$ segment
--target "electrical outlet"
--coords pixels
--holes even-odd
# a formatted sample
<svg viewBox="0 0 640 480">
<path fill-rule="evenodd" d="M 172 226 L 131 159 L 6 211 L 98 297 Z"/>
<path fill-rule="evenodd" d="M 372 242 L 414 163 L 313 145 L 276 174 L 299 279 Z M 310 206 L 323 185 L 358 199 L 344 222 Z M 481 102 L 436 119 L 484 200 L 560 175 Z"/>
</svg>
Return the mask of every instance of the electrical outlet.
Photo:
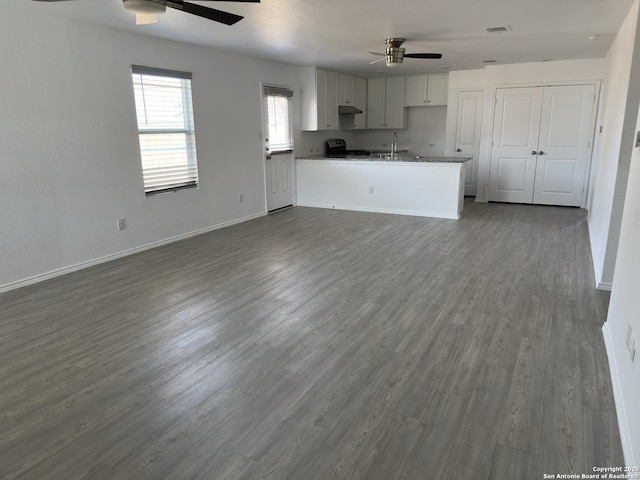
<svg viewBox="0 0 640 480">
<path fill-rule="evenodd" d="M 238 201 L 239 203 L 243 203 L 244 201 L 244 195 L 242 194 L 238 194 Z"/>
<path fill-rule="evenodd" d="M 118 218 L 117 221 L 117 227 L 120 232 L 126 228 L 126 223 L 125 218 Z"/>
<path fill-rule="evenodd" d="M 314 148 L 312 147 L 309 149 L 309 153 L 313 153 L 314 152 Z"/>
<path fill-rule="evenodd" d="M 428 147 L 429 148 L 436 148 L 436 145 L 432 143 L 433 144 L 429 144 Z"/>
<path fill-rule="evenodd" d="M 375 187 L 371 186 L 369 188 L 369 194 L 374 194 L 374 188 Z"/>
</svg>

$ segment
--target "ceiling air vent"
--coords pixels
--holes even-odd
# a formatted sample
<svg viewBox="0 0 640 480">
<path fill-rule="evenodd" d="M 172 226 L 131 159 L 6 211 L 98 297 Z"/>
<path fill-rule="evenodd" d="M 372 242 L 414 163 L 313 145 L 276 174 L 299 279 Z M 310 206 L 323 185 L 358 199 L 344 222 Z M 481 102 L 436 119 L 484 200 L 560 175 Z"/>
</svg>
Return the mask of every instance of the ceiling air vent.
<svg viewBox="0 0 640 480">
<path fill-rule="evenodd" d="M 496 27 L 490 27 L 485 30 L 489 33 L 502 33 L 511 31 L 511 28 L 508 26 L 500 26 Z"/>
</svg>

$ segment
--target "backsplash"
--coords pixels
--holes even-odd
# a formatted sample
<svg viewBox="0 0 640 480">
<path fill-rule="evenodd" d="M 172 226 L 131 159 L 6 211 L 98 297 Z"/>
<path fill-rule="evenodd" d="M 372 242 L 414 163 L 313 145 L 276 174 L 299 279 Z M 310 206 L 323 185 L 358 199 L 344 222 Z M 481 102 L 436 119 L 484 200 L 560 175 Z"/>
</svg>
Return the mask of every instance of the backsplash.
<svg viewBox="0 0 640 480">
<path fill-rule="evenodd" d="M 444 155 L 444 150 L 447 107 L 421 107 L 409 108 L 407 122 L 408 128 L 398 130 L 398 150 L 408 150 L 418 155 L 433 156 L 439 156 Z M 360 149 L 385 150 L 391 146 L 393 130 L 334 130 L 336 131 L 299 132 L 295 140 L 295 155 L 306 155 L 325 152 L 325 140 L 333 138 L 344 138 L 347 142 L 349 149 Z"/>
</svg>

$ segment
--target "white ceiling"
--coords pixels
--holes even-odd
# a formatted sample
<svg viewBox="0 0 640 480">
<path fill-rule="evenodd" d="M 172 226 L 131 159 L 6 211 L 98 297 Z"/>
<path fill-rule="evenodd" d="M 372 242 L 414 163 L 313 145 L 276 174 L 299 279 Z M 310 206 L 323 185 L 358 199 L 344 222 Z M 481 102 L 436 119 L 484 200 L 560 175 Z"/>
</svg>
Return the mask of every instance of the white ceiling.
<svg viewBox="0 0 640 480">
<path fill-rule="evenodd" d="M 483 68 L 485 60 L 496 60 L 498 64 L 604 57 L 633 0 L 264 0 L 260 3 L 237 3 L 222 1 L 195 1 L 191 2 L 246 16 L 234 26 L 227 26 L 171 9 L 154 25 L 135 26 L 134 15 L 125 11 L 120 0 L 73 0 L 49 3 L 24 0 L 9 0 L 23 9 L 144 34 L 212 47 L 241 54 L 301 65 L 315 65 L 364 75 L 426 73 L 445 72 L 447 66 L 452 70 Z M 367 51 L 383 51 L 385 37 L 406 37 L 406 53 L 437 52 L 444 54 L 441 60 L 405 59 L 403 65 L 393 69 L 385 67 L 383 62 L 373 65 L 368 64 L 375 59 Z M 512 32 L 489 35 L 484 29 L 496 26 L 510 26 Z M 600 35 L 597 40 L 589 40 L 589 35 Z"/>
</svg>

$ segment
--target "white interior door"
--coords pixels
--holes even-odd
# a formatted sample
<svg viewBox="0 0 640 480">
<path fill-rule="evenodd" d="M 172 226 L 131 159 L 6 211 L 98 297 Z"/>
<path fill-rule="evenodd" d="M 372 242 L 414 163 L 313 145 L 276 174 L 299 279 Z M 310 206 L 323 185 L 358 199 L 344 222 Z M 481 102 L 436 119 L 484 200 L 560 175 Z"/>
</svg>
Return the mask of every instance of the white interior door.
<svg viewBox="0 0 640 480">
<path fill-rule="evenodd" d="M 587 166 L 591 144 L 592 120 L 593 107 L 595 99 L 595 85 L 576 85 L 571 86 L 545 87 L 542 108 L 534 190 L 533 203 L 538 204 L 577 206 L 582 205 L 586 179 Z"/>
<path fill-rule="evenodd" d="M 475 196 L 477 188 L 477 175 L 478 163 L 477 159 L 479 154 L 481 126 L 483 102 L 483 91 L 462 91 L 458 93 L 456 135 L 456 146 L 454 154 L 455 157 L 464 156 L 472 156 L 474 159 L 465 163 L 465 181 L 464 196 Z"/>
<path fill-rule="evenodd" d="M 531 203 L 533 198 L 540 119 L 543 92 L 543 88 L 506 88 L 497 90 L 493 137 L 493 143 L 490 161 L 490 170 L 488 190 L 488 200 L 519 203 Z"/>
</svg>

